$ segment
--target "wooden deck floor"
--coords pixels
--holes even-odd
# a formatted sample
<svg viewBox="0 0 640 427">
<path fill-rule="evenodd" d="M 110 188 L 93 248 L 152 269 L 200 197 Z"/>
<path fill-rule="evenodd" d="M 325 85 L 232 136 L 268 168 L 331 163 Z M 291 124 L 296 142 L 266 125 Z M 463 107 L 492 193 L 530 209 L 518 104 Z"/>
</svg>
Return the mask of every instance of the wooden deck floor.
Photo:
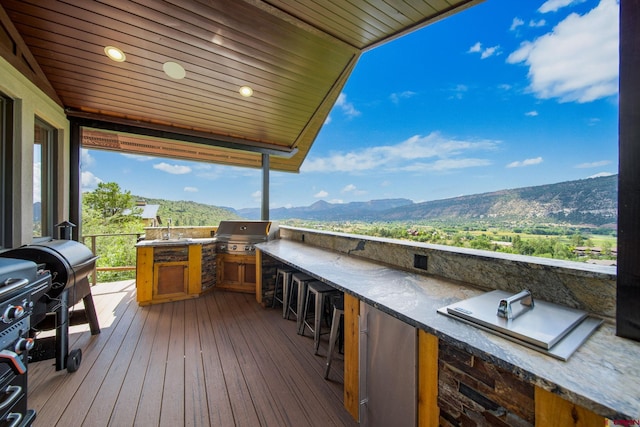
<svg viewBox="0 0 640 427">
<path fill-rule="evenodd" d="M 262 309 L 251 295 L 217 291 L 193 300 L 142 307 L 135 302 L 135 286 L 133 281 L 98 284 L 93 292 L 102 330 L 99 335 L 91 336 L 87 324 L 70 328 L 70 349 L 82 349 L 82 362 L 77 372 L 55 371 L 53 359 L 29 364 L 29 407 L 38 411 L 34 426 L 132 426 L 357 426 L 342 405 L 342 356 L 337 354 L 328 382 L 322 378 L 327 344 L 325 335 L 319 356 L 313 356 L 313 339 L 295 334 L 295 321 L 282 319 L 280 309 Z"/>
</svg>

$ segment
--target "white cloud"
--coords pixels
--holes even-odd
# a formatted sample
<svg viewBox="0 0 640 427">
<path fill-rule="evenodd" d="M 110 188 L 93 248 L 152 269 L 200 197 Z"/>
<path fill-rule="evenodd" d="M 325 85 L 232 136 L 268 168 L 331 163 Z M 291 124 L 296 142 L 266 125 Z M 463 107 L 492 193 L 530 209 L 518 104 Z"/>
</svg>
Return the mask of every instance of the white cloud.
<svg viewBox="0 0 640 427">
<path fill-rule="evenodd" d="M 453 170 L 470 168 L 473 167 L 489 166 L 493 163 L 487 159 L 465 158 L 467 159 L 443 159 L 437 160 L 431 163 L 415 163 L 409 166 L 402 168 L 403 171 L 410 172 L 445 172 Z"/>
<path fill-rule="evenodd" d="M 194 193 L 199 191 L 198 188 L 189 186 L 185 187 L 184 186 L 184 191 L 187 192 Z"/>
<path fill-rule="evenodd" d="M 542 13 L 555 12 L 560 9 L 573 4 L 578 4 L 583 2 L 586 0 L 548 0 L 542 4 L 538 10 L 538 12 Z"/>
<path fill-rule="evenodd" d="M 92 173 L 88 171 L 83 171 L 81 174 L 81 191 L 83 192 L 92 191 L 96 188 L 99 183 L 104 182 L 99 178 Z"/>
<path fill-rule="evenodd" d="M 464 95 L 468 90 L 468 86 L 462 84 L 458 84 L 455 88 L 451 89 L 453 90 L 453 96 L 449 99 L 453 98 L 458 99 L 462 99 Z"/>
<path fill-rule="evenodd" d="M 328 196 L 330 194 L 327 191 L 323 190 L 322 190 L 312 196 L 315 198 L 323 198 Z"/>
<path fill-rule="evenodd" d="M 603 166 L 607 165 L 611 163 L 611 161 L 607 160 L 601 160 L 603 161 L 599 161 L 587 163 L 582 163 L 575 166 L 575 168 L 594 168 Z"/>
<path fill-rule="evenodd" d="M 474 45 L 469 48 L 468 53 L 481 52 L 482 48 L 482 46 L 480 42 L 476 42 Z"/>
<path fill-rule="evenodd" d="M 539 113 L 537 111 L 533 110 L 532 111 L 526 112 L 525 115 L 530 117 L 534 117 L 539 115 Z"/>
<path fill-rule="evenodd" d="M 81 149 L 81 168 L 86 168 L 90 167 L 95 164 L 95 159 L 91 156 L 88 149 Z"/>
<path fill-rule="evenodd" d="M 366 191 L 358 189 L 354 184 L 347 184 L 341 191 L 341 193 L 350 193 L 354 195 L 363 195 L 367 193 Z"/>
<path fill-rule="evenodd" d="M 501 46 L 498 45 L 484 49 L 481 55 L 481 59 L 485 59 L 490 57 L 496 54 L 496 55 L 500 54 L 499 47 Z"/>
<path fill-rule="evenodd" d="M 618 57 L 619 5 L 616 0 L 601 0 L 600 4 L 585 15 L 571 14 L 548 33 L 533 41 L 523 42 L 519 49 L 509 55 L 507 62 L 513 64 L 524 62 L 529 68 L 528 76 L 530 80 L 529 90 L 537 97 L 543 99 L 558 98 L 560 102 L 587 102 L 617 94 L 618 87 Z"/>
<path fill-rule="evenodd" d="M 524 167 L 539 164 L 543 162 L 543 158 L 541 157 L 536 157 L 538 158 L 534 158 L 526 159 L 522 161 L 515 161 L 507 165 L 506 167 L 509 168 Z"/>
<path fill-rule="evenodd" d="M 121 153 L 122 156 L 135 160 L 143 162 L 154 160 L 156 159 L 155 157 L 143 155 L 134 154 L 126 153 Z"/>
<path fill-rule="evenodd" d="M 481 59 L 485 59 L 496 54 L 496 55 L 500 53 L 499 48 L 501 47 L 498 45 L 482 49 L 482 43 L 478 42 L 470 47 L 467 53 L 481 53 Z"/>
<path fill-rule="evenodd" d="M 542 27 L 546 25 L 546 21 L 543 19 L 536 21 L 534 20 L 530 20 L 529 24 L 529 27 L 536 28 Z"/>
<path fill-rule="evenodd" d="M 521 19 L 517 17 L 515 17 L 512 22 L 510 29 L 510 31 L 514 31 L 515 30 L 519 27 L 523 25 L 524 25 L 524 21 Z"/>
<path fill-rule="evenodd" d="M 458 169 L 460 165 L 465 162 L 467 152 L 482 151 L 495 151 L 499 145 L 498 141 L 487 140 L 471 141 L 444 137 L 435 131 L 426 136 L 416 135 L 398 144 L 365 148 L 355 151 L 334 153 L 326 157 L 311 158 L 303 163 L 302 170 L 306 172 L 322 172 L 326 173 L 341 172 L 356 173 L 373 170 L 380 171 L 387 171 L 410 170 L 414 169 L 425 170 L 426 159 L 434 161 L 447 159 L 456 161 L 454 169 Z M 468 163 L 467 167 L 490 164 L 488 160 L 479 161 L 475 159 Z M 434 170 L 443 170 L 447 162 L 431 163 Z M 447 164 L 453 165 L 453 161 Z"/>
<path fill-rule="evenodd" d="M 153 168 L 172 174 L 176 174 L 177 175 L 190 173 L 193 170 L 189 166 L 179 165 L 173 165 L 163 162 L 153 165 Z"/>
<path fill-rule="evenodd" d="M 595 178 L 609 176 L 614 175 L 614 173 L 606 172 L 601 172 L 596 174 L 595 174 L 588 177 L 589 178 Z"/>
<path fill-rule="evenodd" d="M 350 118 L 357 117 L 362 113 L 356 109 L 352 103 L 347 101 L 347 97 L 345 93 L 341 93 L 336 101 L 335 106 L 339 107 L 346 116 Z"/>
<path fill-rule="evenodd" d="M 390 95 L 390 99 L 394 104 L 398 104 L 401 99 L 407 99 L 412 97 L 416 95 L 416 92 L 410 91 L 405 91 L 403 92 L 397 93 L 393 93 Z"/>
</svg>

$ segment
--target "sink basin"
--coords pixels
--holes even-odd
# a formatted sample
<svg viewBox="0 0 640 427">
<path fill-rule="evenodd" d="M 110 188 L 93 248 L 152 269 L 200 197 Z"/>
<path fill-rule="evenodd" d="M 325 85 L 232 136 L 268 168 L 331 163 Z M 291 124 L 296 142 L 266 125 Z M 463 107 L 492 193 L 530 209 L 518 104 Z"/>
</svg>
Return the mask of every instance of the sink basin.
<svg viewBox="0 0 640 427">
<path fill-rule="evenodd" d="M 496 290 L 462 301 L 449 305 L 438 310 L 439 313 L 465 322 L 477 327 L 562 360 L 567 360 L 572 353 L 580 347 L 586 340 L 601 324 L 602 320 L 588 315 L 583 311 L 543 301 L 534 301 L 529 292 L 529 299 L 521 300 L 520 294 L 526 295 L 528 291 L 524 291 L 514 296 L 508 292 Z M 517 314 L 507 316 L 504 309 L 504 305 L 509 305 L 509 314 L 512 309 Z"/>
</svg>

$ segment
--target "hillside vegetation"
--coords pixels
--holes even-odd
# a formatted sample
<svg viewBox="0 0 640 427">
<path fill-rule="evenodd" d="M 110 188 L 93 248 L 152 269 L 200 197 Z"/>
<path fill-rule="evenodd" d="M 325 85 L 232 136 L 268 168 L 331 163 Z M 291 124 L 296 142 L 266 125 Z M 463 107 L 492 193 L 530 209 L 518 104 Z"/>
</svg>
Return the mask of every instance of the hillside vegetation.
<svg viewBox="0 0 640 427">
<path fill-rule="evenodd" d="M 189 201 L 175 201 L 160 199 L 145 198 L 140 196 L 135 196 L 137 200 L 144 200 L 149 204 L 154 204 L 159 205 L 158 215 L 162 223 L 166 225 L 166 220 L 171 219 L 173 226 L 207 226 L 216 225 L 223 220 L 233 220 L 242 219 L 236 212 L 228 208 L 220 207 Z"/>
</svg>

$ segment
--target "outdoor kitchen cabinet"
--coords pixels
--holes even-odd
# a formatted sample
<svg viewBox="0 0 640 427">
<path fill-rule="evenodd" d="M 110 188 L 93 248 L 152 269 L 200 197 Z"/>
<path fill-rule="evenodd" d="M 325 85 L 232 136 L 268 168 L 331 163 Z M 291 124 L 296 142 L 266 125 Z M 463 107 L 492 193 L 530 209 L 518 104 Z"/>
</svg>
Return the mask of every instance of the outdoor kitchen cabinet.
<svg viewBox="0 0 640 427">
<path fill-rule="evenodd" d="M 216 288 L 221 289 L 250 293 L 255 293 L 257 280 L 256 267 L 256 255 L 250 255 L 224 254 L 218 254 L 217 261 L 217 279 Z"/>
<path fill-rule="evenodd" d="M 213 245 L 208 244 L 194 243 L 195 239 L 190 241 L 172 243 L 152 242 L 138 243 L 137 249 L 136 284 L 137 291 L 136 296 L 139 305 L 144 305 L 174 301 L 198 297 L 213 286 L 214 282 L 208 276 L 216 273 L 208 270 L 208 265 L 215 262 L 215 250 Z"/>
</svg>

